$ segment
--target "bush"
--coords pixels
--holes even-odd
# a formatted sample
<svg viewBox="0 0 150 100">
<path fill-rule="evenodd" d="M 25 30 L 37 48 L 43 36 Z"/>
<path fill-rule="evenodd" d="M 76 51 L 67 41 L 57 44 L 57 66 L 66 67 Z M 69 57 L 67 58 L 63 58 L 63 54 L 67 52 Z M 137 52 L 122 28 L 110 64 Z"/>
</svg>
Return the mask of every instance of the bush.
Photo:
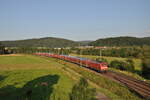
<svg viewBox="0 0 150 100">
<path fill-rule="evenodd" d="M 125 61 L 131 64 L 134 64 L 133 60 L 130 58 L 129 58 Z"/>
<path fill-rule="evenodd" d="M 96 91 L 97 90 L 88 88 L 88 83 L 86 79 L 82 78 L 81 78 L 79 83 L 74 86 L 70 95 L 70 100 L 98 100 L 94 97 L 96 96 Z"/>
<path fill-rule="evenodd" d="M 118 69 L 120 69 L 121 64 L 120 61 L 114 60 L 115 61 L 111 61 L 110 66 L 111 67 Z"/>
<path fill-rule="evenodd" d="M 116 60 L 115 60 L 110 63 L 110 67 L 111 67 L 122 70 L 130 71 L 130 72 L 134 71 L 134 67 L 133 63 L 120 61 Z"/>
<path fill-rule="evenodd" d="M 150 59 L 143 59 L 142 64 L 142 74 L 145 78 L 150 79 Z"/>
</svg>

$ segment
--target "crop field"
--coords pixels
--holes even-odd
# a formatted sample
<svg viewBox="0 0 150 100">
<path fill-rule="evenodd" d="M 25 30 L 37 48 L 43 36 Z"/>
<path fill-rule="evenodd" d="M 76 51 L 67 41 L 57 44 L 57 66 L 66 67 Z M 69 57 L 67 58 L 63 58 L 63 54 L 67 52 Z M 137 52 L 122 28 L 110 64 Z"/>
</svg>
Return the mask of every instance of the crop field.
<svg viewBox="0 0 150 100">
<path fill-rule="evenodd" d="M 142 100 L 141 98 L 127 88 L 127 87 L 115 82 L 100 75 L 98 75 L 94 72 L 84 68 L 78 66 L 78 65 L 52 58 L 43 57 L 28 55 L 14 55 L 12 56 L 0 56 L 0 100 L 15 100 L 19 99 L 24 100 L 50 100 L 62 100 L 69 100 L 69 93 L 71 92 L 72 88 L 77 81 L 78 81 L 80 77 L 83 77 L 87 79 L 91 87 L 96 89 L 98 93 L 102 93 L 106 95 L 111 100 Z"/>
</svg>

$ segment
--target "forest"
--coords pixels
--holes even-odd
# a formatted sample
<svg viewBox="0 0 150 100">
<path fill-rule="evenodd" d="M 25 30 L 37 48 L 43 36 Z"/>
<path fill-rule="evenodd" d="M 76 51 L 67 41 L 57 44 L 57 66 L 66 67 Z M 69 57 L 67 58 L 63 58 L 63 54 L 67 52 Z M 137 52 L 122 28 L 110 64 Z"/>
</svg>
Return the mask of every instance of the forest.
<svg viewBox="0 0 150 100">
<path fill-rule="evenodd" d="M 76 41 L 60 38 L 48 37 L 44 37 L 46 38 L 29 39 L 23 40 L 7 41 L 0 41 L 1 43 L 2 44 L 7 47 L 48 47 L 52 48 L 59 47 L 59 48 L 64 47 L 72 47 L 85 45 L 92 46 L 118 46 L 116 47 L 121 46 L 137 46 L 150 45 L 150 37 L 141 38 L 131 37 L 117 37 L 111 38 L 99 39 L 95 41 Z"/>
<path fill-rule="evenodd" d="M 99 39 L 90 43 L 90 45 L 97 46 L 136 46 L 134 45 L 139 46 L 146 45 L 150 45 L 150 37 L 139 38 L 135 37 L 113 37 L 115 38 L 111 38 Z"/>
</svg>

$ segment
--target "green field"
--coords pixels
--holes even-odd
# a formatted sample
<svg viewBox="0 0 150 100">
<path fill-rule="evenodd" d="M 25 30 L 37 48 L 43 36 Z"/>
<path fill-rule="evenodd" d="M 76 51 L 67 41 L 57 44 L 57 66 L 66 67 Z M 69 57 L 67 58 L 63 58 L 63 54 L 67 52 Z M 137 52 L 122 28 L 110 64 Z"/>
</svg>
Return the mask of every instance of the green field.
<svg viewBox="0 0 150 100">
<path fill-rule="evenodd" d="M 16 55 L 12 56 L 0 56 L 0 100 L 49 100 L 49 98 L 51 98 L 50 100 L 69 100 L 69 93 L 71 92 L 72 88 L 77 81 L 78 81 L 80 77 L 83 77 L 87 79 L 89 83 L 91 88 L 96 88 L 97 92 L 98 93 L 102 93 L 112 100 L 141 100 L 137 95 L 128 90 L 128 88 L 106 78 L 100 75 L 98 75 L 94 72 L 80 67 L 77 65 L 73 64 L 60 60 L 51 58 L 43 57 L 28 55 Z"/>
<path fill-rule="evenodd" d="M 0 100 L 18 100 L 20 98 L 31 98 L 31 100 L 49 100 L 45 98 L 51 98 L 54 100 L 69 100 L 69 96 L 68 96 L 71 91 L 71 89 L 74 84 L 74 80 L 73 80 L 66 75 L 61 69 L 62 66 L 59 64 L 53 61 L 49 60 L 49 61 L 45 59 L 38 57 L 26 55 L 22 55 L 20 56 L 0 56 Z M 33 95 L 31 96 L 30 97 L 30 93 L 31 91 Z"/>
</svg>

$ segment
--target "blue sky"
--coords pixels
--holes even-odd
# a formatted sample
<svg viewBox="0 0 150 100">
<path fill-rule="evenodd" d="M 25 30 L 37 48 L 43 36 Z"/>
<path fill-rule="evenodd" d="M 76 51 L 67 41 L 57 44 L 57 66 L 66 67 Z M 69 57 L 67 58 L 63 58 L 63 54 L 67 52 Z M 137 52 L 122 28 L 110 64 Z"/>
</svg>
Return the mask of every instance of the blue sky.
<svg viewBox="0 0 150 100">
<path fill-rule="evenodd" d="M 0 40 L 13 40 L 33 38 L 46 37 L 58 37 L 75 40 L 94 40 L 100 38 L 120 36 L 128 36 L 145 37 L 150 36 L 150 0 L 0 0 Z"/>
</svg>

